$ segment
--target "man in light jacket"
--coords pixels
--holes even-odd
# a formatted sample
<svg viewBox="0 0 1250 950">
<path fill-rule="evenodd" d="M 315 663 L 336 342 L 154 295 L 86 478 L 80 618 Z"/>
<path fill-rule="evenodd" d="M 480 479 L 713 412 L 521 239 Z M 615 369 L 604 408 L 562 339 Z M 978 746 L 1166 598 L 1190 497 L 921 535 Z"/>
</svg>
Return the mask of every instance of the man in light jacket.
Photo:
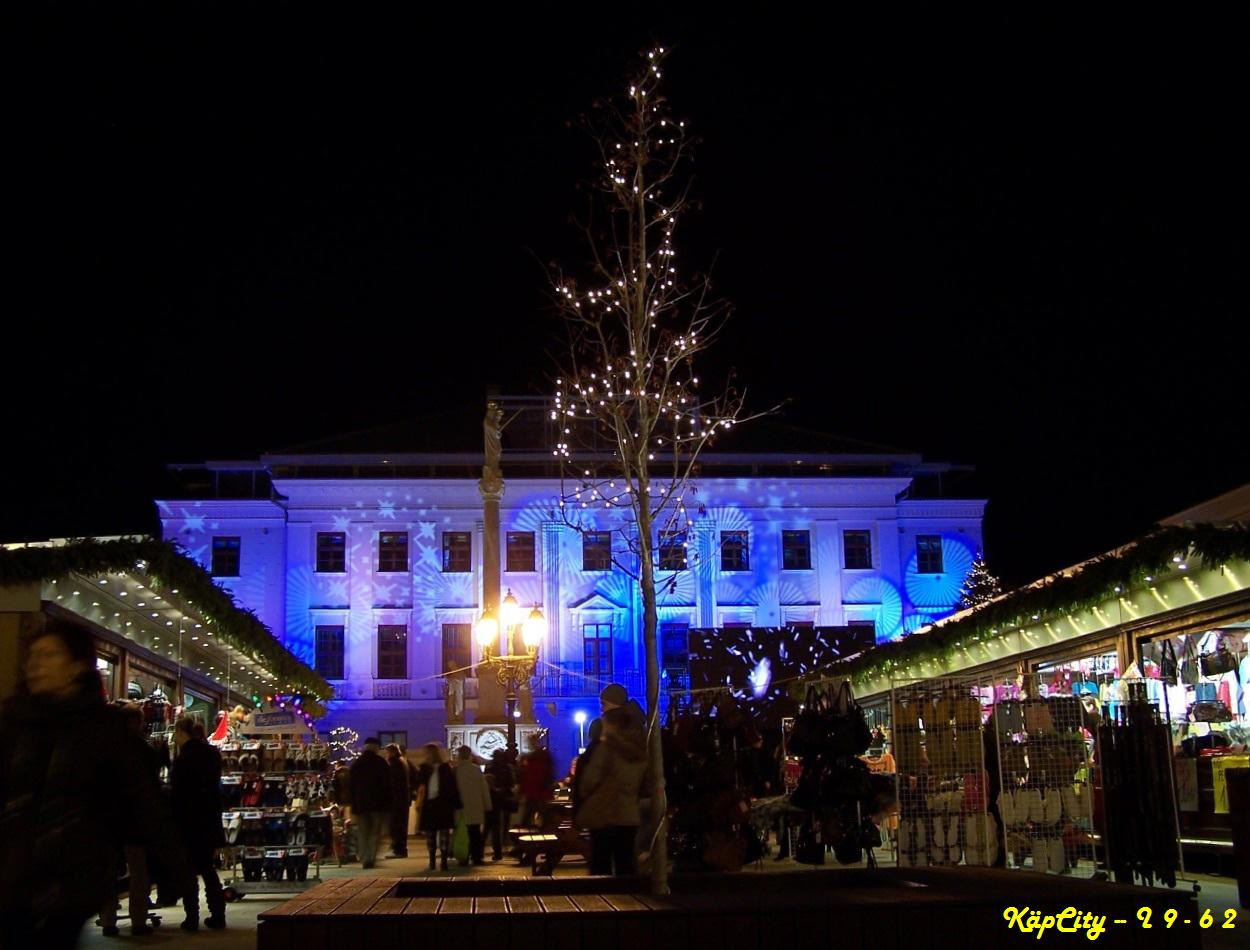
<svg viewBox="0 0 1250 950">
<path fill-rule="evenodd" d="M 459 790 L 461 802 L 460 816 L 466 825 L 469 838 L 470 864 L 482 864 L 484 860 L 484 839 L 482 826 L 487 812 L 492 810 L 490 788 L 480 767 L 473 761 L 471 748 L 463 745 L 458 751 L 458 760 L 455 770 L 456 784 Z"/>
<path fill-rule="evenodd" d="M 578 770 L 578 792 L 581 800 L 575 822 L 590 831 L 592 846 L 590 869 L 592 874 L 634 875 L 637 868 L 636 838 L 640 820 L 639 800 L 647 767 L 645 729 L 628 709 L 618 707 L 606 710 L 601 717 L 603 729 L 600 741 L 586 765 L 585 772 Z"/>
</svg>

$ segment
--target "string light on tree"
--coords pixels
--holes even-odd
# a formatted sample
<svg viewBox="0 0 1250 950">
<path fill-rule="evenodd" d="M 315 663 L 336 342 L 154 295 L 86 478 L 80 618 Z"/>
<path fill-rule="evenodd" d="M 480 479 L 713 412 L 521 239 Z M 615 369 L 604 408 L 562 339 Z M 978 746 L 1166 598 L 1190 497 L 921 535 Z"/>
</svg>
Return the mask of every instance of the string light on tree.
<svg viewBox="0 0 1250 950">
<path fill-rule="evenodd" d="M 632 559 L 612 558 L 622 569 L 633 562 L 643 601 L 643 637 L 646 654 L 649 758 L 656 781 L 664 774 L 659 742 L 659 670 L 656 587 L 673 587 L 686 561 L 687 535 L 691 522 L 692 469 L 700 452 L 743 416 L 743 395 L 729 386 L 713 397 L 701 393 L 694 360 L 714 345 L 731 311 L 727 302 L 716 297 L 707 274 L 683 274 L 676 261 L 676 230 L 691 205 L 687 168 L 694 141 L 683 120 L 674 118 L 661 85 L 665 49 L 650 50 L 623 89 L 627 95 L 604 102 L 584 124 L 600 150 L 594 181 L 594 226 L 582 225 L 592 265 L 580 278 L 556 269 L 552 275 L 553 300 L 564 317 L 571 341 L 553 390 L 550 419 L 559 426 L 551 453 L 562 465 L 562 491 L 552 511 L 579 531 L 615 530 Z M 652 846 L 652 891 L 666 893 L 665 831 L 661 827 Z M 652 788 L 653 807 L 664 813 L 662 784 Z"/>
<path fill-rule="evenodd" d="M 348 764 L 360 754 L 357 745 L 359 738 L 359 734 L 348 726 L 340 726 L 331 730 L 329 738 L 330 754 L 330 762 Z"/>
</svg>

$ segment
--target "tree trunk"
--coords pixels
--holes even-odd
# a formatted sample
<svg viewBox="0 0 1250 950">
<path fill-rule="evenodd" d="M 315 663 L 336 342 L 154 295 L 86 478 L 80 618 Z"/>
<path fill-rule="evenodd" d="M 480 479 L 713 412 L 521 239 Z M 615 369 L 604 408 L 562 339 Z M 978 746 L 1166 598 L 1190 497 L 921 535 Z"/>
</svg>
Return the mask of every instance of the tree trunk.
<svg viewBox="0 0 1250 950">
<path fill-rule="evenodd" d="M 637 518 L 640 544 L 640 582 L 644 607 L 643 628 L 648 716 L 647 727 L 647 750 L 651 785 L 650 789 L 651 815 L 655 828 L 651 849 L 651 893 L 657 895 L 668 895 L 667 822 L 667 806 L 660 726 L 660 704 L 659 699 L 660 675 L 657 642 L 657 602 L 655 586 L 655 566 L 653 562 L 651 536 L 652 523 L 648 483 L 643 477 L 639 482 Z"/>
</svg>

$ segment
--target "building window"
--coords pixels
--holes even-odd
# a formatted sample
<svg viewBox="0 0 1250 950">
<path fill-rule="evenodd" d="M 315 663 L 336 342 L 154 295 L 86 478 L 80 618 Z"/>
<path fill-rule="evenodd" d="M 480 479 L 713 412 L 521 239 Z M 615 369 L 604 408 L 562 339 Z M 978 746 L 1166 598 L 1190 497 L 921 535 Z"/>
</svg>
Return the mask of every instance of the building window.
<svg viewBox="0 0 1250 950">
<path fill-rule="evenodd" d="M 943 555 L 941 537 L 937 535 L 921 535 L 916 537 L 917 571 L 921 574 L 943 574 Z"/>
<path fill-rule="evenodd" d="M 472 624 L 461 623 L 457 624 L 442 624 L 442 671 L 464 670 L 472 665 Z"/>
<path fill-rule="evenodd" d="M 317 537 L 316 560 L 316 573 L 342 573 L 346 571 L 346 534 L 339 532 L 318 532 Z"/>
<path fill-rule="evenodd" d="M 847 621 L 847 626 L 852 627 L 868 627 L 873 629 L 875 638 L 875 631 L 876 625 L 875 620 L 867 619 L 857 619 Z"/>
<path fill-rule="evenodd" d="M 379 538 L 379 550 L 377 572 L 385 573 L 407 572 L 409 568 L 408 553 L 408 534 L 404 532 L 381 532 Z"/>
<path fill-rule="evenodd" d="M 659 570 L 681 571 L 687 569 L 687 560 L 685 543 L 686 539 L 685 533 L 680 531 L 660 531 L 659 536 Z"/>
<path fill-rule="evenodd" d="M 399 746 L 406 751 L 408 740 L 408 732 L 406 731 L 382 731 L 378 733 L 379 741 L 380 745 L 384 748 L 390 744 L 394 744 Z"/>
<path fill-rule="evenodd" d="M 782 534 L 782 540 L 783 570 L 811 570 L 811 551 L 810 532 L 806 530 L 784 530 Z"/>
<path fill-rule="evenodd" d="M 747 531 L 736 530 L 734 531 L 722 531 L 720 535 L 721 567 L 722 572 L 743 572 L 749 570 L 749 557 L 748 552 L 749 540 Z"/>
<path fill-rule="evenodd" d="M 662 668 L 668 672 L 671 680 L 675 674 L 683 674 L 687 673 L 689 649 L 688 636 L 689 625 L 685 623 L 670 622 L 661 624 L 659 632 L 662 655 Z"/>
<path fill-rule="evenodd" d="M 582 549 L 583 571 L 608 571 L 612 569 L 611 534 L 606 532 L 583 532 L 582 537 Z"/>
<path fill-rule="evenodd" d="M 584 624 L 583 629 L 584 663 L 584 671 L 585 676 L 606 677 L 612 676 L 612 624 Z"/>
<path fill-rule="evenodd" d="M 506 572 L 535 572 L 535 532 L 506 532 Z"/>
<path fill-rule="evenodd" d="M 871 569 L 872 565 L 871 550 L 871 536 L 869 531 L 863 530 L 849 530 L 843 532 L 844 550 L 844 565 L 846 569 Z"/>
<path fill-rule="evenodd" d="M 722 629 L 747 629 L 751 627 L 751 623 L 747 621 L 726 621 L 721 624 Z"/>
<path fill-rule="evenodd" d="M 377 630 L 378 648 L 377 679 L 407 679 L 407 628 L 403 625 L 379 625 Z"/>
<path fill-rule="evenodd" d="M 808 629 L 815 627 L 814 621 L 809 619 L 805 619 L 803 620 L 791 620 L 787 621 L 787 626 L 791 628 Z"/>
<path fill-rule="evenodd" d="M 443 550 L 442 569 L 444 573 L 471 573 L 471 534 L 467 532 L 443 532 Z"/>
<path fill-rule="evenodd" d="M 237 537 L 212 537 L 212 551 L 211 572 L 214 576 L 225 577 L 240 577 L 240 557 L 241 539 Z"/>
<path fill-rule="evenodd" d="M 316 672 L 327 680 L 340 680 L 344 678 L 344 626 L 318 625 L 315 629 L 315 664 Z"/>
</svg>

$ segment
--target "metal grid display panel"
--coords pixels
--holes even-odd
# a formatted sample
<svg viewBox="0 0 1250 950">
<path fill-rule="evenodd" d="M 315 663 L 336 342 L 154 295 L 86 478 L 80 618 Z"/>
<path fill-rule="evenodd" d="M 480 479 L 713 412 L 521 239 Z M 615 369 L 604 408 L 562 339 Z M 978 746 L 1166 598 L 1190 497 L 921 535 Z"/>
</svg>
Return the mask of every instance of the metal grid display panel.
<svg viewBox="0 0 1250 950">
<path fill-rule="evenodd" d="M 987 728 L 995 738 L 1000 790 L 996 804 L 1004 829 L 1004 841 L 1008 866 L 1089 878 L 1098 873 L 1094 819 L 1095 774 L 1089 750 L 1098 727 L 1097 714 L 1085 713 L 1077 695 L 1061 695 L 1039 698 L 1035 674 L 1028 690 L 1005 683 L 996 684 L 996 700 Z"/>
<path fill-rule="evenodd" d="M 1090 878 L 1097 873 L 1096 839 L 1093 827 L 1093 774 L 1080 703 L 1076 697 L 1059 697 L 1049 700 L 1023 698 L 1019 685 L 1003 678 L 947 677 L 894 682 L 891 697 L 891 736 L 898 781 L 899 825 L 896 850 L 899 866 L 992 866 L 1004 850 L 1007 866 Z"/>
<path fill-rule="evenodd" d="M 896 766 L 899 822 L 895 843 L 898 866 L 992 866 L 998 852 L 999 834 L 989 808 L 990 785 L 986 765 L 980 683 L 966 679 L 945 678 L 933 680 L 895 682 L 891 697 L 891 741 Z"/>
</svg>

